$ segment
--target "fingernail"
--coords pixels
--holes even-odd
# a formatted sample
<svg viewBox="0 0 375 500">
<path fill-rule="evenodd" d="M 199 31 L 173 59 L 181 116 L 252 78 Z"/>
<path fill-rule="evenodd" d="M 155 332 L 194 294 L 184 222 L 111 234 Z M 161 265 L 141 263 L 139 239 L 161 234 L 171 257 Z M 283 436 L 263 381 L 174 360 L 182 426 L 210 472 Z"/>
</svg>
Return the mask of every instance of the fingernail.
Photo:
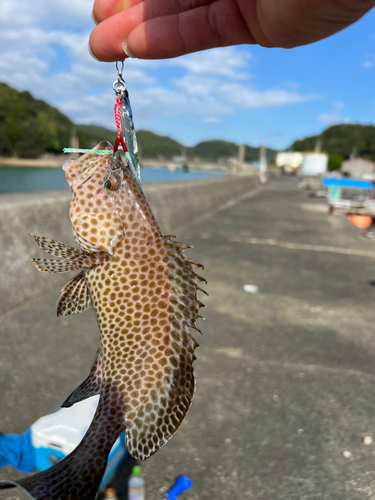
<svg viewBox="0 0 375 500">
<path fill-rule="evenodd" d="M 100 60 L 93 55 L 90 45 L 90 41 L 88 44 L 88 51 L 92 58 L 95 59 L 95 60 L 100 62 Z"/>
<path fill-rule="evenodd" d="M 119 0 L 116 5 L 115 9 L 115 13 L 118 13 L 123 11 L 126 10 L 131 7 L 131 3 L 130 0 Z"/>
<path fill-rule="evenodd" d="M 131 58 L 135 58 L 135 56 L 129 51 L 127 43 L 127 40 L 125 40 L 122 42 L 122 46 L 123 50 L 127 56 Z"/>
<path fill-rule="evenodd" d="M 98 25 L 98 21 L 96 19 L 94 15 L 94 11 L 92 9 L 91 15 L 92 21 L 97 25 Z"/>
</svg>

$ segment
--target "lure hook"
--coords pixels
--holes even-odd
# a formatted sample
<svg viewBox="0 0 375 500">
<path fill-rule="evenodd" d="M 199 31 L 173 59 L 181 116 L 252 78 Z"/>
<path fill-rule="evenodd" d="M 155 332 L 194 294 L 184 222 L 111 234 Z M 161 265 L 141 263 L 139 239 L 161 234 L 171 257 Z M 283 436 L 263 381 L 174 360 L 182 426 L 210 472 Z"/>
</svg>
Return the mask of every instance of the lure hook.
<svg viewBox="0 0 375 500">
<path fill-rule="evenodd" d="M 118 97 L 122 98 L 123 95 L 126 91 L 126 84 L 123 78 L 122 74 L 124 67 L 124 60 L 120 61 L 116 61 L 116 68 L 118 76 L 118 80 L 113 83 L 113 89 L 115 93 L 116 97 Z M 121 70 L 119 67 L 120 63 L 121 65 Z"/>
<path fill-rule="evenodd" d="M 118 77 L 122 79 L 122 74 L 124 67 L 124 60 L 120 61 L 116 61 L 116 68 L 118 75 Z M 119 65 L 121 62 L 121 70 L 119 69 Z"/>
</svg>

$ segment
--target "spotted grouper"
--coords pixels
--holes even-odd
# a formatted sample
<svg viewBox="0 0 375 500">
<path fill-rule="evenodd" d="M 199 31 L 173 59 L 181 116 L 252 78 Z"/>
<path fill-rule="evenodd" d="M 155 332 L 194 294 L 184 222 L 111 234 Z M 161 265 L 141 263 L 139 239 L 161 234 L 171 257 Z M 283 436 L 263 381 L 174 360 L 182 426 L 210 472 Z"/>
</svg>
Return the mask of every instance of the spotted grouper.
<svg viewBox="0 0 375 500">
<path fill-rule="evenodd" d="M 183 421 L 191 404 L 195 388 L 195 381 L 193 373 L 194 350 L 198 345 L 189 332 L 190 327 L 197 329 L 195 322 L 203 305 L 197 298 L 198 283 L 205 280 L 193 271 L 193 266 L 200 266 L 182 253 L 188 246 L 173 240 L 174 236 L 162 236 L 160 230 L 131 166 L 124 164 L 120 155 L 114 156 L 88 152 L 76 161 L 70 160 L 63 166 L 66 179 L 72 191 L 70 214 L 74 236 L 80 248 L 74 248 L 47 238 L 33 236 L 39 247 L 57 259 L 31 259 L 40 271 L 58 273 L 76 270 L 80 272 L 63 289 L 57 304 L 58 315 L 73 315 L 94 307 L 100 331 L 100 344 L 90 375 L 66 400 L 63 406 L 68 407 L 93 395 L 100 394 L 98 408 L 89 429 L 80 444 L 72 453 L 48 470 L 13 483 L 3 482 L 0 487 L 19 486 L 37 499 L 64 500 L 94 500 L 106 466 L 108 454 L 119 434 L 125 429 L 127 447 L 133 457 L 144 460 L 153 454 L 171 438 Z M 94 150 L 112 150 L 112 145 L 102 141 Z"/>
</svg>

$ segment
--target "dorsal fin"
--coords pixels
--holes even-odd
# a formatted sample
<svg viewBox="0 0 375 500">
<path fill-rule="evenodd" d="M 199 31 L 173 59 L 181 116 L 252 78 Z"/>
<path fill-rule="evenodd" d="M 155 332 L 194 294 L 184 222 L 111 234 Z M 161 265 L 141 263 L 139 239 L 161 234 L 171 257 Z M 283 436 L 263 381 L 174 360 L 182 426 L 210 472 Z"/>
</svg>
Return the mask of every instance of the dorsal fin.
<svg viewBox="0 0 375 500">
<path fill-rule="evenodd" d="M 169 314 L 172 318 L 171 341 L 169 345 L 168 363 L 165 368 L 163 377 L 151 393 L 151 399 L 129 412 L 126 416 L 126 443 L 130 453 L 133 457 L 144 460 L 154 453 L 172 437 L 183 421 L 191 404 L 195 388 L 195 382 L 193 371 L 194 351 L 198 344 L 189 332 L 189 328 L 197 328 L 195 323 L 199 315 L 199 308 L 204 305 L 195 297 L 198 287 L 196 280 L 203 281 L 192 269 L 193 262 L 183 254 L 184 244 L 173 242 L 170 236 L 163 236 L 162 240 L 164 245 L 170 283 Z"/>
<path fill-rule="evenodd" d="M 199 316 L 199 309 L 206 306 L 202 302 L 198 300 L 196 294 L 198 290 L 208 295 L 207 293 L 198 286 L 196 280 L 208 283 L 205 279 L 193 271 L 193 266 L 204 269 L 203 265 L 185 256 L 184 252 L 186 245 L 180 242 L 171 240 L 176 236 L 163 236 L 163 240 L 166 252 L 168 263 L 169 278 L 171 284 L 172 298 L 171 302 L 175 307 L 175 313 L 178 317 L 182 316 L 184 326 L 195 328 L 196 326 L 195 322 Z"/>
</svg>

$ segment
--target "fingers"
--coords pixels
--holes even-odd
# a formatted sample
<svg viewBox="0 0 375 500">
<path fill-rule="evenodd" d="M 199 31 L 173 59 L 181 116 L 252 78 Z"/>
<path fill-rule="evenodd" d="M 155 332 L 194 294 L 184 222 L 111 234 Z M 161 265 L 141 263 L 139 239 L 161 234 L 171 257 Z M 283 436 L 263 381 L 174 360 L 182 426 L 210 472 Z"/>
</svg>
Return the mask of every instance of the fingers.
<svg viewBox="0 0 375 500">
<path fill-rule="evenodd" d="M 152 6 L 155 2 L 141 2 L 126 11 L 112 16 L 103 21 L 93 30 L 90 40 L 91 49 L 95 57 L 104 61 L 112 61 L 124 58 L 124 46 L 133 57 L 153 59 L 175 57 L 188 53 L 215 47 L 246 43 L 255 43 L 235 3 L 230 0 L 216 0 L 208 5 L 204 5 L 184 12 L 156 16 Z M 168 0 L 161 5 L 169 4 Z"/>
<path fill-rule="evenodd" d="M 123 11 L 127 10 L 143 2 L 146 4 L 144 11 L 148 17 L 145 20 L 161 16 L 174 14 L 212 3 L 213 0 L 95 0 L 93 8 L 93 14 L 98 24 L 111 16 Z"/>
<path fill-rule="evenodd" d="M 98 60 L 107 62 L 121 60 L 126 57 L 123 48 L 123 42 L 131 31 L 137 26 L 143 22 L 142 13 L 140 9 L 132 8 L 127 11 L 119 14 L 114 15 L 101 22 L 95 27 L 90 36 L 89 47 L 92 54 Z"/>
<path fill-rule="evenodd" d="M 238 12 L 227 8 L 228 1 L 218 1 L 208 5 L 174 15 L 155 18 L 141 24 L 131 31 L 127 39 L 127 49 L 134 57 L 151 59 L 176 57 L 189 53 L 216 47 L 232 45 L 243 43 L 254 43 L 244 22 Z"/>
</svg>

